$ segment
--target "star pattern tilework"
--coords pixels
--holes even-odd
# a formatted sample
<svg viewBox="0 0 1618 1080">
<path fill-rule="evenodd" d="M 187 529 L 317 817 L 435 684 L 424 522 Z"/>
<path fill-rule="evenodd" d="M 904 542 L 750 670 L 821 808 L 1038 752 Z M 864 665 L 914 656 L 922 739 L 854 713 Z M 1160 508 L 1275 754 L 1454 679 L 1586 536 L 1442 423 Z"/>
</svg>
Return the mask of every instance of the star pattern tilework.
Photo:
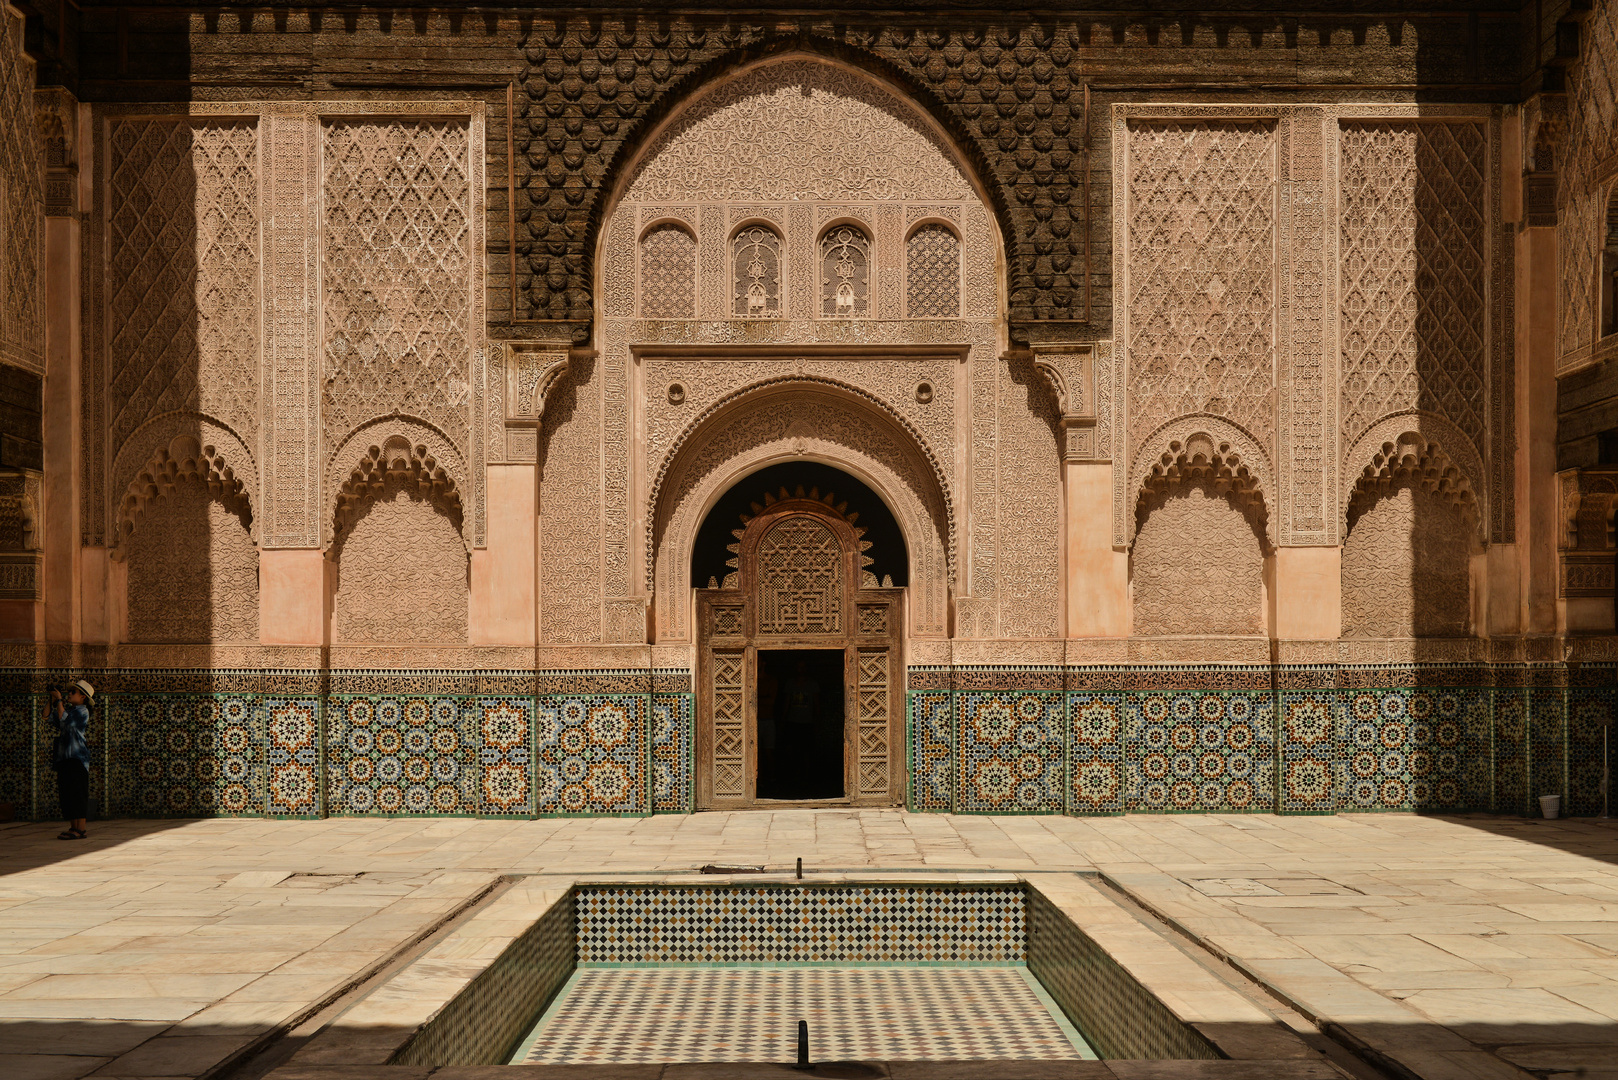
<svg viewBox="0 0 1618 1080">
<path fill-rule="evenodd" d="M 418 815 L 474 812 L 477 802 L 471 783 L 461 699 L 447 696 L 334 696 L 327 702 L 327 795 L 330 814 Z"/>
<path fill-rule="evenodd" d="M 1070 694 L 1067 702 L 1070 744 L 1069 767 L 1072 780 L 1071 807 L 1074 813 L 1093 814 L 1118 813 L 1123 811 L 1127 780 L 1124 757 L 1128 717 L 1122 694 Z"/>
<path fill-rule="evenodd" d="M 1130 808 L 1149 811 L 1266 812 L 1274 809 L 1274 705 L 1268 693 L 1206 692 L 1153 694 L 1130 698 L 1133 715 L 1130 739 Z"/>
<path fill-rule="evenodd" d="M 1026 981 L 1021 967 L 963 968 L 696 968 L 582 969 L 533 1043 L 515 1060 L 543 1064 L 589 1064 L 720 1061 L 794 1061 L 799 1019 L 808 1021 L 811 1060 L 895 1060 L 1076 1059 L 1083 1056 Z"/>
<path fill-rule="evenodd" d="M 954 734 L 952 728 L 953 702 L 948 692 L 909 693 L 909 750 L 911 783 L 910 802 L 911 809 L 947 812 L 952 809 L 954 788 L 953 755 Z"/>
<path fill-rule="evenodd" d="M 634 814 L 648 811 L 644 733 L 648 696 L 621 694 L 541 695 L 536 712 L 536 746 L 535 791 L 537 812 L 544 814 Z"/>
<path fill-rule="evenodd" d="M 688 694 L 666 694 L 653 694 L 651 705 L 651 780 L 653 812 L 690 812 L 693 801 L 692 768 L 692 722 L 695 696 Z"/>
<path fill-rule="evenodd" d="M 1065 806 L 1065 695 L 1059 692 L 958 693 L 958 754 L 961 776 L 957 809 L 969 812 L 1063 813 Z"/>
<path fill-rule="evenodd" d="M 533 814 L 532 752 L 534 700 L 529 696 L 477 697 L 464 703 L 465 717 L 462 728 L 476 737 L 477 768 L 475 775 L 477 806 L 481 817 L 527 817 Z"/>
</svg>

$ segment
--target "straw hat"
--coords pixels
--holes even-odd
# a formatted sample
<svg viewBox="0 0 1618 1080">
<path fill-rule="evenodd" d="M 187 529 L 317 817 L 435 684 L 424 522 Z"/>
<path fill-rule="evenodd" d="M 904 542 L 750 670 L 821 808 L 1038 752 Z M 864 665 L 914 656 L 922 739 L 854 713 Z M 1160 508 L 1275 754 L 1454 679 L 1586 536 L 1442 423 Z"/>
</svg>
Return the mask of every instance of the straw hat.
<svg viewBox="0 0 1618 1080">
<path fill-rule="evenodd" d="M 72 685 L 82 690 L 87 699 L 93 700 L 95 691 L 93 686 L 86 679 L 78 679 Z"/>
</svg>

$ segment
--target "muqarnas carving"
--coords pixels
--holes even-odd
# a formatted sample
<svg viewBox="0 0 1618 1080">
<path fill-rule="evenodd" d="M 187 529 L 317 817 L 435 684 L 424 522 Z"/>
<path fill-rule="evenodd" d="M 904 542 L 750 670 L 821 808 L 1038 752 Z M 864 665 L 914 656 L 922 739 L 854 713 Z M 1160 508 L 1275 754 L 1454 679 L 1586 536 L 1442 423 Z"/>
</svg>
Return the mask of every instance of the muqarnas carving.
<svg viewBox="0 0 1618 1080">
<path fill-rule="evenodd" d="M 1261 491 L 1237 453 L 1226 443 L 1217 443 L 1206 433 L 1195 433 L 1183 442 L 1173 441 L 1137 494 L 1137 528 L 1131 560 L 1134 600 L 1134 632 L 1139 635 L 1263 634 L 1265 630 L 1263 605 L 1266 511 Z"/>
<path fill-rule="evenodd" d="M 251 535 L 251 511 L 246 490 L 214 447 L 201 445 L 193 436 L 179 436 L 157 452 L 130 484 L 118 512 L 120 545 L 114 556 L 128 559 L 128 629 L 132 642 L 256 642 L 259 635 L 258 552 Z"/>
<path fill-rule="evenodd" d="M 339 492 L 334 531 L 333 559 L 338 573 L 333 605 L 334 640 L 345 643 L 421 643 L 464 644 L 468 633 L 468 555 L 462 536 L 462 506 L 455 483 L 423 446 L 412 446 L 402 436 L 394 436 L 368 451 Z"/>
<path fill-rule="evenodd" d="M 1471 632 L 1470 559 L 1476 548 L 1478 508 L 1468 481 L 1437 444 L 1411 432 L 1384 446 L 1359 479 L 1349 502 L 1348 527 L 1342 557 L 1343 636 L 1360 638 L 1465 636 Z"/>
</svg>

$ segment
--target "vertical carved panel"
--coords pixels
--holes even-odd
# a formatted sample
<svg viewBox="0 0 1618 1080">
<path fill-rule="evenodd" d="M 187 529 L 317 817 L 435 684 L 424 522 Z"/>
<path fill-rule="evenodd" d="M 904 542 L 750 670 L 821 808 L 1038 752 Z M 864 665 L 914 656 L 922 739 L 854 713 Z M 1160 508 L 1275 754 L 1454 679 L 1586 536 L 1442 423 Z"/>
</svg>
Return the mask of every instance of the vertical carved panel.
<svg viewBox="0 0 1618 1080">
<path fill-rule="evenodd" d="M 745 722 L 744 687 L 745 655 L 740 652 L 716 652 L 712 658 L 713 748 L 712 792 L 715 798 L 742 798 L 746 796 L 745 777 Z"/>
<path fill-rule="evenodd" d="M 819 313 L 822 317 L 845 318 L 863 317 L 870 314 L 871 294 L 872 246 L 864 231 L 852 225 L 842 225 L 829 230 L 820 241 L 819 260 Z"/>
<path fill-rule="evenodd" d="M 1607 195 L 1611 188 L 1611 176 L 1603 176 L 1604 166 L 1618 150 L 1618 6 L 1609 2 L 1592 5 L 1579 34 L 1582 47 L 1579 64 L 1569 70 L 1568 125 L 1564 144 L 1556 147 L 1556 160 L 1537 165 L 1541 170 L 1556 170 L 1559 274 L 1558 325 L 1559 329 L 1558 368 L 1575 366 L 1587 359 L 1592 346 L 1602 335 L 1596 283 L 1605 236 Z"/>
<path fill-rule="evenodd" d="M 106 300 L 109 331 L 107 387 L 108 433 L 113 453 L 148 419 L 175 410 L 201 411 L 227 422 L 250 446 L 256 442 L 259 369 L 259 219 L 258 132 L 251 120 L 123 119 L 110 123 L 107 214 L 109 291 Z"/>
<path fill-rule="evenodd" d="M 228 505 L 193 478 L 162 492 L 146 505 L 128 545 L 128 606 L 130 639 L 139 642 L 257 642 L 259 635 L 258 553 L 249 534 L 245 501 Z"/>
<path fill-rule="evenodd" d="M 376 416 L 399 411 L 435 424 L 466 454 L 473 333 L 469 283 L 473 268 L 471 188 L 467 121 L 402 119 L 330 120 L 324 124 L 323 259 L 324 354 L 327 431 L 336 439 Z"/>
<path fill-rule="evenodd" d="M 860 650 L 857 655 L 858 761 L 858 793 L 860 797 L 886 798 L 889 786 L 890 652 L 883 650 Z"/>
<path fill-rule="evenodd" d="M 44 320 L 42 277 L 43 255 L 43 161 L 33 119 L 34 68 L 23 52 L 23 20 L 6 9 L 0 11 L 0 114 L 8 119 L 0 128 L 0 357 L 36 371 L 43 368 Z"/>
<path fill-rule="evenodd" d="M 1263 634 L 1263 550 L 1253 524 L 1234 501 L 1201 484 L 1182 491 L 1165 491 L 1143 497 L 1143 519 L 1134 543 L 1131 565 L 1134 595 L 1134 633 L 1141 635 Z"/>
<path fill-rule="evenodd" d="M 1457 637 L 1470 633 L 1470 539 L 1473 523 L 1444 495 L 1407 483 L 1372 499 L 1357 495 L 1342 555 L 1343 636 L 1356 638 Z"/>
<path fill-rule="evenodd" d="M 930 223 L 917 227 L 906 243 L 906 270 L 907 316 L 913 318 L 957 318 L 960 314 L 960 243 L 954 232 L 942 224 Z"/>
<path fill-rule="evenodd" d="M 1001 377 L 1009 382 L 1000 398 L 997 490 L 1000 533 L 997 567 L 999 586 L 998 636 L 1008 638 L 1051 638 L 1061 636 L 1059 617 L 1061 524 L 1055 492 L 1061 490 L 1061 457 L 1053 431 L 1056 420 L 1056 404 L 1047 384 L 1029 360 L 1017 360 L 1002 368 Z"/>
<path fill-rule="evenodd" d="M 640 301 L 642 317 L 650 319 L 685 319 L 695 317 L 696 255 L 696 238 L 683 227 L 672 223 L 654 227 L 642 240 L 640 247 L 641 271 Z"/>
<path fill-rule="evenodd" d="M 760 545 L 758 553 L 759 632 L 768 634 L 841 633 L 843 626 L 843 579 L 841 547 L 835 535 L 823 525 L 809 517 L 790 517 L 776 524 Z"/>
<path fill-rule="evenodd" d="M 600 642 L 603 628 L 603 510 L 606 502 L 602 438 L 602 376 L 600 362 L 576 364 L 547 407 L 540 440 L 541 508 L 540 639 L 547 643 L 566 644 Z"/>
<path fill-rule="evenodd" d="M 1132 121 L 1128 126 L 1127 287 L 1132 444 L 1137 448 L 1145 437 L 1172 418 L 1203 411 L 1223 416 L 1242 426 L 1266 448 L 1271 447 L 1275 321 L 1275 131 L 1271 121 Z"/>
<path fill-rule="evenodd" d="M 423 496 L 419 476 L 389 474 L 368 505 L 354 513 L 354 522 L 341 533 L 334 551 L 338 568 L 338 585 L 333 599 L 335 639 L 344 643 L 406 643 L 465 644 L 467 637 L 467 555 L 452 509 L 441 504 L 438 498 Z"/>
<path fill-rule="evenodd" d="M 315 351 L 315 295 L 318 247 L 315 220 L 317 121 L 302 105 L 272 107 L 269 115 L 268 190 L 273 212 L 267 246 L 269 335 L 266 367 L 264 509 L 261 533 L 265 547 L 314 547 L 319 545 L 321 528 L 320 441 L 318 431 L 320 364 Z"/>
<path fill-rule="evenodd" d="M 1341 405 L 1344 442 L 1353 440 L 1384 415 L 1413 408 L 1434 412 L 1449 418 L 1480 447 L 1484 445 L 1486 394 L 1487 275 L 1490 267 L 1486 221 L 1486 136 L 1482 123 L 1346 122 L 1341 133 Z"/>
<path fill-rule="evenodd" d="M 1320 109 L 1293 110 L 1287 162 L 1288 238 L 1284 263 L 1290 288 L 1286 297 L 1288 338 L 1283 355 L 1281 418 L 1282 431 L 1277 447 L 1281 474 L 1279 540 L 1281 544 L 1327 544 L 1334 541 L 1336 519 L 1327 479 L 1336 470 L 1335 454 L 1328 453 L 1328 436 L 1336 430 L 1330 416 L 1333 400 L 1327 396 L 1324 344 L 1326 289 L 1326 208 L 1323 182 L 1324 116 Z"/>
</svg>

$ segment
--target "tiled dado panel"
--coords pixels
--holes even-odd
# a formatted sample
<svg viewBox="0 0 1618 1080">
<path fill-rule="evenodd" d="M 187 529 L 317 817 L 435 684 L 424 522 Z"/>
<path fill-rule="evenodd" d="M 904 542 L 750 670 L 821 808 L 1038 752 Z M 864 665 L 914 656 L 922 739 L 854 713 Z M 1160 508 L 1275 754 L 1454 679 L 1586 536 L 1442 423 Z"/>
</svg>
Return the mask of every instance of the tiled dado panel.
<svg viewBox="0 0 1618 1080">
<path fill-rule="evenodd" d="M 328 813 L 336 815 L 475 814 L 478 794 L 473 779 L 475 734 L 469 728 L 474 715 L 464 699 L 452 696 L 400 695 L 334 695 L 325 701 L 327 800 Z"/>
<path fill-rule="evenodd" d="M 1027 951 L 1025 892 L 1020 885 L 942 886 L 581 886 L 575 891 L 579 964 L 833 962 L 1001 962 L 1025 960 Z"/>
<path fill-rule="evenodd" d="M 646 736 L 650 694 L 559 694 L 540 697 L 536 711 L 534 797 L 539 814 L 629 814 L 650 812 L 648 773 L 651 767 Z"/>
<path fill-rule="evenodd" d="M 262 716 L 256 694 L 109 694 L 100 718 L 108 751 L 104 769 L 108 796 L 104 806 L 111 817 L 186 817 L 260 814 L 264 808 Z"/>
<path fill-rule="evenodd" d="M 975 673 L 969 681 L 928 670 L 926 688 L 909 693 L 910 806 L 917 810 L 975 812 L 1056 812 L 1063 801 L 1036 785 L 1017 787 L 1017 769 L 1047 777 L 1060 760 L 1067 778 L 1064 809 L 1069 813 L 1274 811 L 1284 813 L 1411 811 L 1537 814 L 1539 794 L 1563 793 L 1566 814 L 1599 814 L 1603 744 L 1618 698 L 1611 667 L 1586 665 L 1582 669 L 1444 668 L 1278 670 L 1275 690 L 1253 689 L 1255 672 L 1147 669 L 1068 672 L 1069 690 L 1053 695 L 1042 671 L 1029 691 L 979 689 L 985 682 L 1017 673 Z M 1054 698 L 1065 698 L 1066 723 L 1053 729 L 1045 719 Z M 1018 727 L 1019 704 L 1033 726 Z M 1200 679 L 1208 689 L 1187 688 Z"/>
<path fill-rule="evenodd" d="M 1065 695 L 1059 691 L 994 691 L 957 694 L 957 757 L 960 764 L 957 809 L 969 812 L 1054 814 L 1064 812 L 1067 782 Z"/>
<path fill-rule="evenodd" d="M 694 695 L 687 693 L 655 693 L 651 699 L 651 775 L 650 780 L 653 812 L 688 812 L 693 809 Z"/>
<path fill-rule="evenodd" d="M 19 817 L 34 816 L 35 765 L 34 738 L 36 726 L 35 713 L 37 700 L 33 695 L 25 693 L 2 693 L 0 697 L 0 802 L 11 803 L 13 814 Z"/>
</svg>

